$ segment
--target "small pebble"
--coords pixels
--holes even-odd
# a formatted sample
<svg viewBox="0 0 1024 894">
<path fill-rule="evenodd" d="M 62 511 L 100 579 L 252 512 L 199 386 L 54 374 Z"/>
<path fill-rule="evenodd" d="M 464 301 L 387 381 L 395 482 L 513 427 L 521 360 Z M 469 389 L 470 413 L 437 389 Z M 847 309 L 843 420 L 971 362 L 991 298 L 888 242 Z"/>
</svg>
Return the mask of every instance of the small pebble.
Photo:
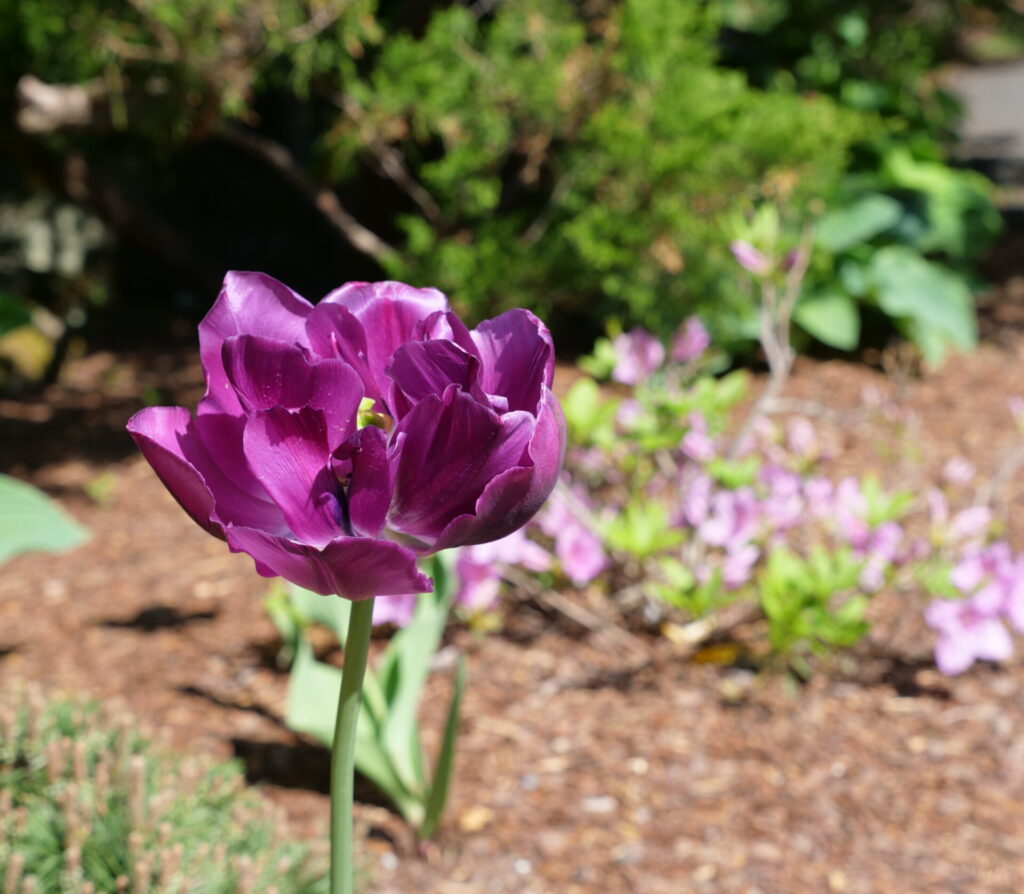
<svg viewBox="0 0 1024 894">
<path fill-rule="evenodd" d="M 587 813 L 603 815 L 613 813 L 618 805 L 617 800 L 611 796 L 603 795 L 605 796 L 592 796 L 584 798 L 581 802 L 582 809 Z"/>
</svg>

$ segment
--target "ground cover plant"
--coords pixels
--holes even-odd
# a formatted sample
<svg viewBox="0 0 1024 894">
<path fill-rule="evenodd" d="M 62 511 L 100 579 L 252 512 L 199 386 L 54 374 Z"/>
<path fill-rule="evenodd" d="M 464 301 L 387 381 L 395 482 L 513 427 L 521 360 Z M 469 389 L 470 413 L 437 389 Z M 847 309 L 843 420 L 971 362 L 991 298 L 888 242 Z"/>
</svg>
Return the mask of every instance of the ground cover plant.
<svg viewBox="0 0 1024 894">
<path fill-rule="evenodd" d="M 237 764 L 216 764 L 193 755 L 183 759 L 164 753 L 145 739 L 132 721 L 92 703 L 63 699 L 46 700 L 39 692 L 6 692 L 0 710 L 0 884 L 5 892 L 44 894 L 111 892 L 162 894 L 183 890 L 213 894 L 315 893 L 326 890 L 326 878 L 309 864 L 307 848 L 280 839 L 277 817 L 246 788 Z"/>
</svg>

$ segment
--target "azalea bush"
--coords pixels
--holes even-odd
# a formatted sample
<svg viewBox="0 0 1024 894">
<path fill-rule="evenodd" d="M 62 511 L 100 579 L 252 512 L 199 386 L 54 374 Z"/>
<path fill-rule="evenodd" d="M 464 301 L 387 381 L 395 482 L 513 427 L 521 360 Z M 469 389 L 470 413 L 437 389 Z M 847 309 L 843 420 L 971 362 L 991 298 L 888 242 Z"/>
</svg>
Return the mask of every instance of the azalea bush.
<svg viewBox="0 0 1024 894">
<path fill-rule="evenodd" d="M 64 699 L 46 700 L 37 693 L 18 693 L 10 689 L 0 703 L 0 891 L 44 894 L 87 891 L 162 894 L 187 890 L 201 894 L 272 894 L 315 894 L 326 891 L 326 876 L 310 859 L 308 849 L 282 839 L 279 816 L 247 789 L 239 765 L 220 764 L 194 757 L 180 758 L 151 745 L 131 721 L 97 705 Z"/>
<path fill-rule="evenodd" d="M 667 344 L 640 328 L 613 335 L 583 365 L 611 386 L 588 374 L 578 378 L 563 399 L 571 443 L 561 484 L 530 530 L 532 539 L 505 551 L 504 561 L 544 571 L 546 585 L 597 588 L 620 611 L 623 622 L 693 644 L 729 635 L 742 623 L 745 650 L 758 663 L 782 665 L 806 677 L 839 649 L 857 644 L 870 630 L 869 600 L 885 588 L 914 599 L 926 623 L 936 631 L 936 663 L 945 674 L 961 672 L 977 659 L 1003 660 L 1013 651 L 1009 629 L 1024 631 L 1024 558 L 999 537 L 1000 527 L 969 462 L 952 457 L 936 486 L 914 490 L 888 488 L 874 475 L 831 477 L 826 472 L 834 452 L 809 417 L 791 413 L 779 418 L 752 407 L 748 374 L 711 375 L 719 362 L 700 321 L 691 317 Z M 879 423 L 889 428 L 896 409 L 871 397 Z M 1024 421 L 1024 404 L 1014 403 L 1010 410 Z M 500 577 L 500 563 L 487 579 Z"/>
</svg>

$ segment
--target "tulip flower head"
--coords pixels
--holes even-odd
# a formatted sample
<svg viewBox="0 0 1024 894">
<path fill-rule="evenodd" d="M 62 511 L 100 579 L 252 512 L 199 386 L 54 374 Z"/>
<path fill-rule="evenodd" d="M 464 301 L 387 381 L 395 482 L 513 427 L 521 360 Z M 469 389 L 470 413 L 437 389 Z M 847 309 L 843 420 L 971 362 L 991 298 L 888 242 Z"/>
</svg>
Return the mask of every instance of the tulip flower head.
<svg viewBox="0 0 1024 894">
<path fill-rule="evenodd" d="M 467 331 L 440 292 L 392 282 L 345 284 L 315 306 L 267 275 L 229 272 L 217 300 L 198 328 L 207 389 L 195 415 L 180 407 L 149 407 L 132 417 L 127 428 L 156 473 L 190 516 L 235 551 L 250 554 L 262 576 L 280 576 L 315 592 L 353 598 L 428 592 L 432 582 L 417 569 L 416 559 L 442 549 L 500 539 L 524 525 L 542 505 L 558 479 L 565 448 L 564 418 L 551 390 L 555 352 L 548 329 L 530 312 L 516 308 Z"/>
</svg>

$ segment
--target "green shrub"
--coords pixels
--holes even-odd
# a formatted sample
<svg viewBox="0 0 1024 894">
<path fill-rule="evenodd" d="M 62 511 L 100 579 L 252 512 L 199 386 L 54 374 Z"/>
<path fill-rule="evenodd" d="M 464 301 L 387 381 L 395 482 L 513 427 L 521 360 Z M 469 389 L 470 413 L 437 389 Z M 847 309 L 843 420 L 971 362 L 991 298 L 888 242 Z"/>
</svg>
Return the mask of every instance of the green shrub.
<svg viewBox="0 0 1024 894">
<path fill-rule="evenodd" d="M 215 764 L 194 758 L 180 760 L 157 753 L 131 725 L 96 706 L 65 700 L 46 703 L 34 693 L 17 701 L 8 695 L 0 709 L 0 890 L 58 894 L 97 892 L 232 894 L 264 892 L 307 894 L 326 890 L 325 880 L 310 873 L 303 848 L 280 841 L 268 809 L 244 788 L 244 781 L 235 764 Z"/>
</svg>

